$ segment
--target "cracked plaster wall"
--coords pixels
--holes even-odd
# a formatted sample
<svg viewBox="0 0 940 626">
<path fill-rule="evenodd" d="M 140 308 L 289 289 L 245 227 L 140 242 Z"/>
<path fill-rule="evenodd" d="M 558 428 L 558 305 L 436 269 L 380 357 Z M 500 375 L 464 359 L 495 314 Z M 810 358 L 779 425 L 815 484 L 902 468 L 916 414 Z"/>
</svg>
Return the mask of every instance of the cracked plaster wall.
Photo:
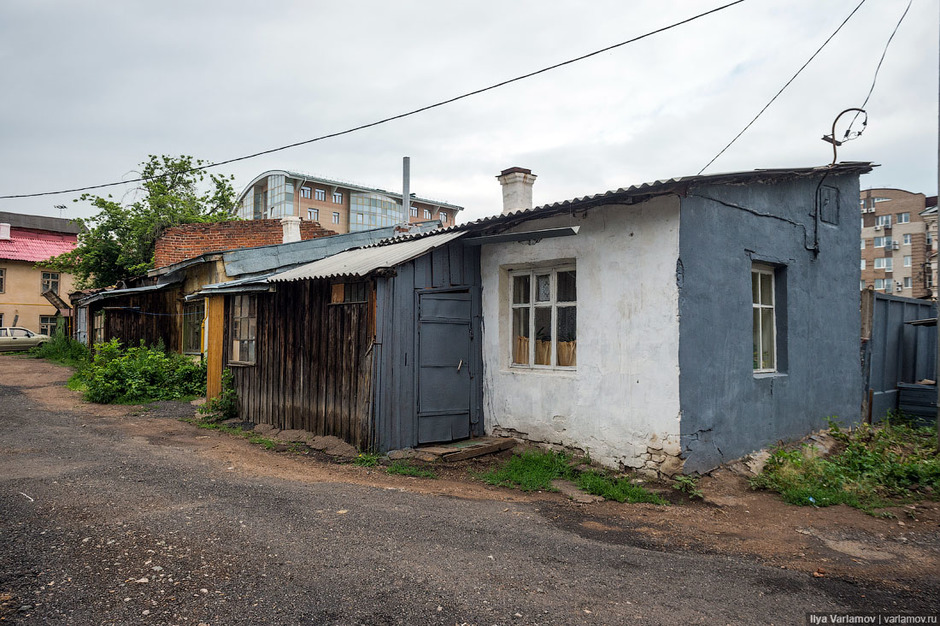
<svg viewBox="0 0 940 626">
<path fill-rule="evenodd" d="M 679 203 L 676 197 L 661 197 L 639 205 L 600 207 L 587 212 L 527 222 L 516 227 L 516 232 L 563 226 L 581 226 L 577 236 L 541 240 L 534 244 L 515 242 L 485 245 L 482 250 L 484 341 L 484 416 L 487 433 L 512 434 L 529 440 L 588 451 L 592 459 L 610 467 L 635 468 L 651 473 L 676 473 L 680 468 L 678 292 L 676 270 L 679 248 Z M 511 367 L 510 270 L 574 260 L 577 267 L 577 367 L 573 370 L 541 370 Z"/>
</svg>

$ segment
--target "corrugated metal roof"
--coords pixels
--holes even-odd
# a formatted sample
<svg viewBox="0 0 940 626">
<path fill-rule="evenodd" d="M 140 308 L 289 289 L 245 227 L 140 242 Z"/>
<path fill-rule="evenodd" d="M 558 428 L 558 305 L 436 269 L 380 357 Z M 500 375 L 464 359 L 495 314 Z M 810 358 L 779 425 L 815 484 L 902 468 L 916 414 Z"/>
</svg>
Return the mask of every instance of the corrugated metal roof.
<svg viewBox="0 0 940 626">
<path fill-rule="evenodd" d="M 279 273 L 269 278 L 267 282 L 283 282 L 310 279 L 337 277 L 361 277 L 379 269 L 390 268 L 415 258 L 463 235 L 464 231 L 452 231 L 447 233 L 437 234 L 418 239 L 406 237 L 404 241 L 393 242 L 388 245 L 369 247 L 346 251 L 285 272 Z"/>
<path fill-rule="evenodd" d="M 182 281 L 179 280 L 140 287 L 120 289 L 107 289 L 93 294 L 87 297 L 76 301 L 76 306 L 85 306 L 89 304 L 100 300 L 129 295 L 159 291 L 170 288 Z"/>
<path fill-rule="evenodd" d="M 692 186 L 725 184 L 730 185 L 755 184 L 827 174 L 867 173 L 875 167 L 871 162 L 843 162 L 835 165 L 803 168 L 760 169 L 751 171 L 687 176 L 654 181 L 557 202 L 528 209 L 482 218 L 443 229 L 439 233 L 474 230 L 478 231 L 503 224 L 513 225 L 531 219 L 538 219 L 573 210 L 580 210 L 635 198 L 646 199 L 650 197 L 674 194 L 685 194 Z M 406 235 L 396 239 L 419 239 L 428 235 L 418 233 Z M 386 245 L 390 242 L 378 242 L 375 246 Z"/>
<path fill-rule="evenodd" d="M 77 244 L 77 236 L 73 234 L 52 232 L 43 230 L 23 229 L 13 227 L 11 231 L 11 240 L 0 240 L 0 259 L 33 262 L 45 261 L 50 258 L 73 250 Z"/>
<path fill-rule="evenodd" d="M 354 248 L 367 246 L 394 237 L 405 227 L 422 232 L 428 232 L 429 228 L 415 225 L 398 225 L 343 234 L 284 244 L 234 250 L 224 253 L 223 258 L 226 274 L 232 276 L 263 273 L 308 263 Z"/>
</svg>

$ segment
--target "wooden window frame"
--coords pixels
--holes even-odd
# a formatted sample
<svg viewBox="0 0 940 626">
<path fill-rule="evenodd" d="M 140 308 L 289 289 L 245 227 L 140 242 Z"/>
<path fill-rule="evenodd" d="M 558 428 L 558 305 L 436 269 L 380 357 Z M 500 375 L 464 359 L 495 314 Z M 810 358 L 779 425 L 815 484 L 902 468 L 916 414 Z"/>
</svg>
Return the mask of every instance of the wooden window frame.
<svg viewBox="0 0 940 626">
<path fill-rule="evenodd" d="M 231 348 L 229 359 L 229 365 L 248 366 L 255 365 L 257 361 L 257 321 L 258 303 L 256 294 L 238 294 L 233 296 L 232 301 L 230 335 L 229 339 Z M 242 355 L 242 350 L 248 353 Z M 244 334 L 244 338 L 237 336 Z M 254 314 L 250 313 L 253 308 Z"/>
<path fill-rule="evenodd" d="M 575 264 L 565 263 L 509 272 L 509 310 L 510 337 L 509 356 L 510 367 L 515 369 L 572 371 L 577 369 L 577 357 L 575 352 L 575 365 L 558 365 L 558 309 L 573 308 L 577 317 L 578 302 L 577 297 L 577 287 L 575 287 L 575 301 L 561 301 L 557 299 L 559 273 L 575 272 L 575 284 L 577 284 L 577 270 Z M 536 310 L 540 308 L 549 308 L 551 329 L 550 360 L 549 364 L 536 364 L 536 330 L 535 326 Z M 516 340 L 514 328 L 514 318 L 516 310 L 528 310 L 527 363 L 520 363 L 515 360 Z M 516 277 L 529 277 L 529 293 L 526 302 L 515 303 Z M 536 300 L 536 290 L 537 276 L 550 275 L 549 299 L 540 301 Z M 575 346 L 577 341 L 577 324 L 575 320 Z"/>
</svg>

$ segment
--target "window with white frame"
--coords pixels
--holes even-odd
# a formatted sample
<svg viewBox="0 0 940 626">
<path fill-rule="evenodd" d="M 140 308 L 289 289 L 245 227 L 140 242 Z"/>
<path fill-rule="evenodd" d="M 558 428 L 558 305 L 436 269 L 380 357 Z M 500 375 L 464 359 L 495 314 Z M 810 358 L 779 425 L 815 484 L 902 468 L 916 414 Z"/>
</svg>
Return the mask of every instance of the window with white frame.
<svg viewBox="0 0 940 626">
<path fill-rule="evenodd" d="M 893 258 L 876 258 L 874 261 L 874 269 L 882 269 L 888 272 L 893 271 Z"/>
<path fill-rule="evenodd" d="M 54 294 L 59 294 L 59 283 L 60 275 L 56 272 L 42 272 L 41 289 L 40 294 L 50 289 Z"/>
<path fill-rule="evenodd" d="M 431 210 L 426 208 L 425 210 L 424 208 L 423 215 L 425 220 L 430 220 L 432 216 L 431 215 Z"/>
<path fill-rule="evenodd" d="M 911 267 L 912 263 L 912 256 L 903 256 L 903 266 L 906 267 Z"/>
<path fill-rule="evenodd" d="M 891 281 L 885 281 L 885 279 L 875 279 L 874 284 L 874 288 L 877 290 L 883 290 L 885 287 L 885 283 Z"/>
<path fill-rule="evenodd" d="M 860 242 L 860 249 L 864 250 L 866 246 L 865 245 L 865 239 L 861 239 Z"/>
<path fill-rule="evenodd" d="M 874 248 L 884 248 L 889 238 L 883 237 L 874 237 Z"/>
<path fill-rule="evenodd" d="M 442 223 L 446 223 L 448 218 L 447 214 L 445 211 L 441 210 L 440 212 L 439 210 L 439 219 L 440 219 Z"/>
<path fill-rule="evenodd" d="M 301 197 L 306 199 L 310 199 L 311 197 L 311 188 L 309 187 L 301 187 Z"/>
<path fill-rule="evenodd" d="M 911 288 L 912 286 L 912 278 L 910 277 L 904 277 L 903 282 L 903 287 L 906 288 Z"/>
<path fill-rule="evenodd" d="M 577 343 L 577 304 L 576 271 L 574 266 L 565 266 L 512 272 L 510 276 L 511 284 L 511 312 L 512 334 L 511 359 L 514 367 L 574 368 L 577 363 L 576 349 Z"/>
<path fill-rule="evenodd" d="M 418 217 L 419 212 L 417 207 L 412 205 L 410 208 L 410 215 L 413 217 Z"/>
<path fill-rule="evenodd" d="M 316 189 L 314 190 L 315 198 L 316 200 L 321 201 L 325 201 L 326 197 L 326 191 L 323 189 Z"/>
<path fill-rule="evenodd" d="M 315 221 L 319 221 L 319 211 L 320 210 L 311 208 L 312 209 L 308 209 L 308 219 Z"/>
<path fill-rule="evenodd" d="M 904 245 L 911 245 L 911 234 L 904 234 L 903 237 L 903 241 Z"/>
<path fill-rule="evenodd" d="M 891 215 L 882 215 L 876 217 L 876 226 L 889 227 L 891 226 Z"/>
<path fill-rule="evenodd" d="M 771 266 L 759 264 L 754 264 L 751 271 L 752 285 L 753 343 L 753 369 L 754 373 L 776 372 L 776 332 L 775 309 L 775 269 Z"/>
<path fill-rule="evenodd" d="M 332 195 L 332 199 L 333 203 L 338 204 L 342 204 L 343 200 L 343 193 L 341 192 L 334 192 Z"/>
<path fill-rule="evenodd" d="M 339 224 L 340 220 L 340 213 L 338 212 L 333 212 L 332 215 L 332 223 L 337 224 Z"/>
<path fill-rule="evenodd" d="M 903 212 L 896 215 L 897 220 L 896 221 L 897 224 L 904 224 L 910 222 L 910 212 Z"/>
<path fill-rule="evenodd" d="M 256 295 L 235 295 L 233 299 L 231 333 L 231 347 L 230 362 L 234 363 L 250 365 L 255 363 L 256 353 L 257 319 L 257 310 Z"/>
<path fill-rule="evenodd" d="M 866 281 L 864 280 L 860 280 L 860 290 L 864 290 L 866 286 Z"/>
<path fill-rule="evenodd" d="M 866 261 L 865 259 L 861 259 L 860 262 L 860 268 L 861 270 L 865 270 L 866 268 Z"/>
</svg>

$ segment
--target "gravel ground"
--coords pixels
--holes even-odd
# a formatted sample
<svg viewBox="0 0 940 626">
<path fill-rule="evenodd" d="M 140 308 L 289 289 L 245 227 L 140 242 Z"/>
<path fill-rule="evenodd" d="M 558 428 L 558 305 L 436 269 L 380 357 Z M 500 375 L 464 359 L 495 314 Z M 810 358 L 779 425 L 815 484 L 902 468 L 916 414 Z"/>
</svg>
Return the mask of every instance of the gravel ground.
<svg viewBox="0 0 940 626">
<path fill-rule="evenodd" d="M 27 624 L 674 624 L 804 624 L 806 611 L 936 612 L 940 599 L 936 576 L 905 588 L 820 577 L 767 565 L 751 559 L 658 546 L 654 549 L 598 522 L 586 523 L 576 506 L 509 496 L 482 497 L 474 491 L 455 497 L 406 488 L 417 481 L 377 487 L 345 480 L 342 475 L 322 478 L 315 467 L 285 470 L 279 454 L 261 452 L 241 440 L 181 424 L 176 418 L 192 409 L 172 402 L 143 413 L 136 409 L 101 416 L 89 406 L 58 399 L 45 402 L 36 390 L 55 381 L 17 383 L 7 359 L 0 359 L 0 598 L 0 621 Z M 255 455 L 269 464 L 266 471 L 247 471 Z"/>
</svg>

